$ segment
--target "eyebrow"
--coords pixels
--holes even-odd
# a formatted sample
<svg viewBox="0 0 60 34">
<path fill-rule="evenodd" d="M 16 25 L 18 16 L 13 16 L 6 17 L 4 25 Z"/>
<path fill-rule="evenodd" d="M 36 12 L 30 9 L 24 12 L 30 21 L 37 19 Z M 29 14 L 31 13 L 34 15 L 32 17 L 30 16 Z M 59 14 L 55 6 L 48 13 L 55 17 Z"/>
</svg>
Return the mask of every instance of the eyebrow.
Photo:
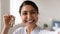
<svg viewBox="0 0 60 34">
<path fill-rule="evenodd" d="M 21 11 L 24 12 L 29 12 L 27 11 Z"/>
<path fill-rule="evenodd" d="M 30 10 L 34 12 L 35 11 L 37 10 Z"/>
</svg>

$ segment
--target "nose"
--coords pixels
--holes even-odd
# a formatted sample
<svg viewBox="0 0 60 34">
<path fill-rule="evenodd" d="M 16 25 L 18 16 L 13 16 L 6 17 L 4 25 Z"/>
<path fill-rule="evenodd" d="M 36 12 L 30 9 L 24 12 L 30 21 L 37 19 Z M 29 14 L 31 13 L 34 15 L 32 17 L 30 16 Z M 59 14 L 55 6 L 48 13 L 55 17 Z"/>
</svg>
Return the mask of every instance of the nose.
<svg viewBox="0 0 60 34">
<path fill-rule="evenodd" d="M 27 17 L 28 19 L 32 19 L 32 17 L 31 13 L 28 13 Z"/>
</svg>

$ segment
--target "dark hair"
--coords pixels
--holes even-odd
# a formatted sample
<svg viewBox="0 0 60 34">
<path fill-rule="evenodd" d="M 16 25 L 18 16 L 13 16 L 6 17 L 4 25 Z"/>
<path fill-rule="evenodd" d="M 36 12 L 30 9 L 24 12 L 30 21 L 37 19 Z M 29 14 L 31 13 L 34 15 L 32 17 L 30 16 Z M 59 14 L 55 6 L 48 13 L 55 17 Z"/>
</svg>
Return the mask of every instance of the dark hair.
<svg viewBox="0 0 60 34">
<path fill-rule="evenodd" d="M 21 14 L 21 10 L 23 6 L 27 5 L 31 5 L 32 6 L 36 9 L 38 15 L 38 8 L 36 4 L 34 2 L 30 1 L 24 1 L 20 7 L 19 10 L 20 15 Z"/>
</svg>

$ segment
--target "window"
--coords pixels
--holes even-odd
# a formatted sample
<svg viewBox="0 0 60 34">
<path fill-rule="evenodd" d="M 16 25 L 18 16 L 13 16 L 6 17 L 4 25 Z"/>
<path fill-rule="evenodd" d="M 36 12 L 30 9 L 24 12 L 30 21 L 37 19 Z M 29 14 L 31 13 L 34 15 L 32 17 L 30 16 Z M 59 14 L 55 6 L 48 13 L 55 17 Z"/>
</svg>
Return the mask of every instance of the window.
<svg viewBox="0 0 60 34">
<path fill-rule="evenodd" d="M 21 22 L 21 18 L 19 12 L 19 7 L 24 0 L 10 0 L 10 14 L 14 16 L 15 16 L 15 25 L 18 24 L 22 23 Z"/>
</svg>

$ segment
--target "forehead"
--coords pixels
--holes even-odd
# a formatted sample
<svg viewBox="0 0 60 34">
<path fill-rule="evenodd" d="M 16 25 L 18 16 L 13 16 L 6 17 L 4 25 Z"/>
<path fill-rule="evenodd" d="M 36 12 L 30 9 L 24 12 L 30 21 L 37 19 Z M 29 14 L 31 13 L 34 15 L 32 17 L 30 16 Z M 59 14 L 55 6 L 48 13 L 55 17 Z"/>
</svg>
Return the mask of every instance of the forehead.
<svg viewBox="0 0 60 34">
<path fill-rule="evenodd" d="M 29 11 L 34 10 L 36 9 L 32 6 L 30 5 L 26 5 L 22 7 L 21 11 Z"/>
</svg>

